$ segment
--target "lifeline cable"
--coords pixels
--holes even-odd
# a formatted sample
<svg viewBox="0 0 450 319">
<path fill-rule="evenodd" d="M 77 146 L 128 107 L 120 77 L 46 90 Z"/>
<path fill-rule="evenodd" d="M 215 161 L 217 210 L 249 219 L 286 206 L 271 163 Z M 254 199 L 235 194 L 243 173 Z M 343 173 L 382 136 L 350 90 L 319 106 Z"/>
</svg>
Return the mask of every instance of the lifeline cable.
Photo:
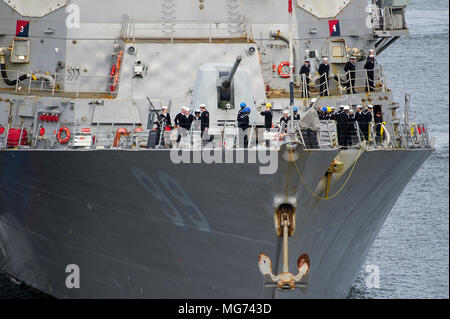
<svg viewBox="0 0 450 319">
<path fill-rule="evenodd" d="M 306 183 L 297 165 L 296 161 L 294 161 L 294 166 L 295 166 L 299 176 L 309 193 L 314 197 L 319 200 L 329 200 L 337 196 L 344 188 L 348 182 L 353 173 L 353 172 L 360 157 L 361 156 L 362 148 L 360 148 L 358 155 L 349 174 L 344 183 L 337 192 L 333 195 L 329 197 L 321 197 L 315 194 Z M 291 153 L 292 155 L 292 151 L 291 149 Z"/>
</svg>

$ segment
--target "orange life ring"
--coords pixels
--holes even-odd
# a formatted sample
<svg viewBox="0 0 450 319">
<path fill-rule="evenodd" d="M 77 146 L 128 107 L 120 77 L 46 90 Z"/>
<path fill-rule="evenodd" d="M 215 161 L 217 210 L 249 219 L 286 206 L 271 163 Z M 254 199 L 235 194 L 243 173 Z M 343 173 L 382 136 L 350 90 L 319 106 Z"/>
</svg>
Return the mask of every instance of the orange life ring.
<svg viewBox="0 0 450 319">
<path fill-rule="evenodd" d="M 285 61 L 281 63 L 280 64 L 278 67 L 278 74 L 283 78 L 288 78 L 290 77 L 290 73 L 284 73 L 283 71 L 283 67 L 288 66 L 290 66 L 290 63 L 286 61 Z"/>
<path fill-rule="evenodd" d="M 67 144 L 70 139 L 71 134 L 69 129 L 66 127 L 61 127 L 58 132 L 57 137 L 58 140 L 60 144 Z M 62 136 L 60 135 L 64 132 L 66 136 L 65 138 L 60 137 Z"/>
</svg>

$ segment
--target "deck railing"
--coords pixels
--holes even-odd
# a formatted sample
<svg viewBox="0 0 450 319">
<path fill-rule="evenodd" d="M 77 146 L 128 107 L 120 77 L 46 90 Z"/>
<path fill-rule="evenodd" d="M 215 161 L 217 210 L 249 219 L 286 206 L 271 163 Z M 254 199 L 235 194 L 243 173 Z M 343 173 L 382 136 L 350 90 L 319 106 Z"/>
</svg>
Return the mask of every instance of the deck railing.
<svg viewBox="0 0 450 319">
<path fill-rule="evenodd" d="M 173 42 L 179 39 L 187 40 L 202 39 L 211 42 L 216 39 L 233 38 L 245 39 L 249 42 L 252 36 L 251 23 L 245 16 L 238 20 L 216 21 L 205 21 L 183 20 L 169 19 L 158 21 L 136 21 L 125 14 L 122 19 L 122 25 L 120 35 L 124 41 L 149 40 L 155 39 L 162 40 L 167 40 Z"/>
<path fill-rule="evenodd" d="M 117 94 L 118 86 L 114 87 L 111 85 L 115 77 L 103 75 L 84 75 L 80 73 L 83 71 L 72 71 L 72 74 L 60 74 L 56 73 L 50 74 L 45 74 L 45 78 L 41 76 L 36 76 L 31 73 L 28 78 L 22 81 L 17 81 L 15 85 L 9 86 L 0 79 L 0 90 L 7 90 L 26 95 L 31 94 L 55 96 L 65 96 L 77 98 L 83 95 L 90 95 L 113 96 Z M 19 79 L 20 75 L 28 74 L 15 70 L 8 70 L 7 73 L 9 79 Z"/>
<path fill-rule="evenodd" d="M 296 97 L 317 97 L 322 95 L 337 96 L 353 92 L 356 93 L 363 93 L 368 91 L 373 92 L 383 92 L 387 90 L 386 78 L 382 67 L 378 66 L 372 70 L 357 70 L 352 72 L 353 82 L 350 79 L 350 72 L 333 74 L 326 81 L 318 75 L 312 75 L 308 77 L 309 84 L 305 73 L 298 77 L 295 91 Z M 266 94 L 275 96 L 281 92 L 288 93 L 288 89 L 280 89 L 286 86 L 286 79 L 277 74 L 264 77 L 265 81 L 270 84 Z M 373 78 L 369 77 L 371 71 L 373 74 Z"/>
<path fill-rule="evenodd" d="M 0 128 L 4 128 L 0 138 L 0 149 L 13 148 L 52 149 L 82 149 L 86 150 L 103 149 L 138 149 L 155 148 L 164 149 L 169 148 L 192 149 L 210 148 L 219 149 L 248 148 L 258 148 L 263 147 L 277 149 L 284 143 L 286 138 L 297 141 L 307 149 L 334 149 L 340 147 L 348 148 L 385 149 L 405 149 L 432 148 L 427 126 L 422 123 L 416 123 L 400 125 L 389 123 L 369 123 L 369 130 L 364 134 L 356 121 L 349 124 L 344 131 L 338 131 L 336 121 L 320 121 L 320 129 L 315 131 L 302 128 L 299 121 L 294 121 L 294 134 L 290 134 L 290 128 L 282 125 L 266 130 L 262 125 L 254 123 L 244 132 L 240 132 L 235 121 L 215 123 L 210 126 L 207 136 L 202 136 L 200 125 L 194 126 L 188 131 L 183 132 L 176 130 L 165 131 L 161 134 L 153 130 L 143 130 L 139 125 L 133 125 L 126 128 L 113 124 L 109 125 L 100 124 L 89 126 L 79 123 L 69 123 L 61 122 L 50 127 L 39 122 L 35 127 L 32 123 L 24 126 L 23 122 L 15 125 L 0 122 Z M 24 136 L 27 140 L 23 145 L 8 145 L 9 140 L 8 135 L 11 128 L 20 130 L 20 141 Z M 66 143 L 60 143 L 66 138 L 65 134 L 60 132 L 64 126 L 70 131 L 70 137 Z"/>
</svg>

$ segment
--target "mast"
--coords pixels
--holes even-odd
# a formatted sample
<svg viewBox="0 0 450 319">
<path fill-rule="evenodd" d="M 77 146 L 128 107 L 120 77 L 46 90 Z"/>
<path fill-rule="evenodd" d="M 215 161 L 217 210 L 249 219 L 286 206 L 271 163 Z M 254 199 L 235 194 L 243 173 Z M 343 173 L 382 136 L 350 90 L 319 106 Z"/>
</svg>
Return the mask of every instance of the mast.
<svg viewBox="0 0 450 319">
<path fill-rule="evenodd" d="M 288 0 L 289 22 L 289 50 L 290 56 L 289 60 L 290 76 L 290 85 L 289 83 L 290 91 L 290 114 L 291 118 L 290 125 L 290 130 L 292 134 L 294 132 L 294 128 L 293 124 L 294 116 L 293 110 L 294 106 L 294 65 L 293 42 L 293 35 L 292 24 L 293 16 L 292 18 L 293 12 L 293 2 L 292 0 Z"/>
</svg>

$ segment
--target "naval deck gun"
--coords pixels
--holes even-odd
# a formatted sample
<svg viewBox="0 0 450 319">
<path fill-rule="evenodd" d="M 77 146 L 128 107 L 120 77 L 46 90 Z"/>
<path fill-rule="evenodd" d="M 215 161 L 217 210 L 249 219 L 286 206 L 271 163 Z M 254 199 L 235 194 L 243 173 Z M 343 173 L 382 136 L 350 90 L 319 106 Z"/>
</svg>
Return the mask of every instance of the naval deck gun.
<svg viewBox="0 0 450 319">
<path fill-rule="evenodd" d="M 218 107 L 221 109 L 229 109 L 233 108 L 234 104 L 233 84 L 233 80 L 237 70 L 242 60 L 242 56 L 240 54 L 236 59 L 236 60 L 229 73 L 225 72 L 219 72 L 219 83 L 221 82 L 217 89 L 218 91 Z"/>
</svg>

